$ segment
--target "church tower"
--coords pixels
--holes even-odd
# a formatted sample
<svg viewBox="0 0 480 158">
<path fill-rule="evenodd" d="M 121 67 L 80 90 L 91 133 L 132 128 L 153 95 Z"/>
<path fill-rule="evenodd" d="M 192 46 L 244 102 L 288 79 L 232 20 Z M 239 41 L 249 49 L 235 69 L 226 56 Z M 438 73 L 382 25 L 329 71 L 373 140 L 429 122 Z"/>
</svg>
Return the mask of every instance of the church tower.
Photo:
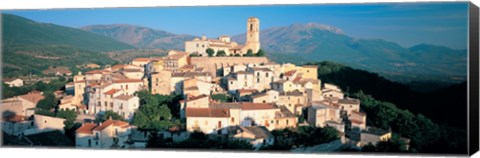
<svg viewBox="0 0 480 158">
<path fill-rule="evenodd" d="M 251 49 L 255 55 L 255 53 L 257 53 L 260 48 L 260 22 L 258 18 L 252 17 L 247 19 L 247 28 L 245 46 L 242 52 L 246 53 L 249 50 L 247 49 Z"/>
</svg>

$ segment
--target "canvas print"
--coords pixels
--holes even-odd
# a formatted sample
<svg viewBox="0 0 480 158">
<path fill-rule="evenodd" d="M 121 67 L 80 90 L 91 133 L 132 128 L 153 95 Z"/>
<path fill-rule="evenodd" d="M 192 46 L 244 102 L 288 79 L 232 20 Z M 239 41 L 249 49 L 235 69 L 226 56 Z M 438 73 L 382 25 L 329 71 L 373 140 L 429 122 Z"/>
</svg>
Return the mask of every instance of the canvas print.
<svg viewBox="0 0 480 158">
<path fill-rule="evenodd" d="M 8 147 L 142 150 L 189 150 L 310 153 L 374 153 L 467 154 L 467 90 L 468 2 L 433 2 L 426 3 L 315 4 L 285 5 L 124 8 L 22 10 L 2 10 L 2 90 L 1 113 L 2 145 Z"/>
</svg>

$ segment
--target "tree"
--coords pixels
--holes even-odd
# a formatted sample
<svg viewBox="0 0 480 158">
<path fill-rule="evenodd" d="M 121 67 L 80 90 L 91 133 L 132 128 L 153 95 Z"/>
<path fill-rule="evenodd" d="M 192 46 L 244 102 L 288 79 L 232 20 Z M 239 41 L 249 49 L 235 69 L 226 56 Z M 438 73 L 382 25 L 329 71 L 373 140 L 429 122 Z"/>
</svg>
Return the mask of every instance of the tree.
<svg viewBox="0 0 480 158">
<path fill-rule="evenodd" d="M 37 108 L 39 108 L 46 111 L 50 111 L 54 109 L 52 108 L 55 108 L 57 104 L 57 99 L 56 101 L 55 97 L 52 92 L 44 92 L 44 99 L 40 100 L 37 104 Z"/>
<path fill-rule="evenodd" d="M 206 52 L 210 58 L 211 57 L 215 54 L 213 53 L 215 53 L 213 49 L 209 48 L 208 49 L 207 47 Z"/>
<path fill-rule="evenodd" d="M 108 110 L 104 112 L 105 113 L 101 115 L 97 115 L 96 119 L 95 117 L 95 122 L 100 123 L 98 122 L 103 122 L 111 118 L 111 119 L 116 120 L 118 120 L 125 121 L 123 117 L 116 113 L 111 110 Z"/>
<path fill-rule="evenodd" d="M 141 101 L 141 105 L 134 116 L 133 120 L 133 124 L 143 129 L 161 130 L 165 130 L 168 128 L 173 126 L 172 119 L 172 114 L 169 108 L 167 103 L 171 100 L 172 96 L 152 95 L 145 91 L 137 93 Z"/>
<path fill-rule="evenodd" d="M 240 57 L 242 55 L 238 54 L 233 55 L 236 57 Z"/>
<path fill-rule="evenodd" d="M 214 100 L 222 102 L 228 102 L 232 101 L 232 97 L 229 96 L 225 94 L 215 94 L 211 95 L 211 98 Z"/>
<path fill-rule="evenodd" d="M 249 57 L 254 56 L 253 51 L 250 49 L 248 49 L 246 54 L 243 56 Z"/>
<path fill-rule="evenodd" d="M 221 57 L 226 56 L 226 52 L 224 50 L 221 50 L 217 51 L 217 52 L 216 56 Z"/>
<path fill-rule="evenodd" d="M 259 49 L 256 55 L 257 56 L 261 57 L 265 56 L 265 52 L 261 49 Z"/>
<path fill-rule="evenodd" d="M 70 110 L 66 109 L 68 110 L 60 110 L 56 113 L 56 117 L 57 117 L 61 118 L 66 119 L 64 123 L 65 127 L 63 128 L 67 129 L 71 129 L 75 124 L 75 120 L 77 116 L 77 114 L 74 110 Z"/>
</svg>

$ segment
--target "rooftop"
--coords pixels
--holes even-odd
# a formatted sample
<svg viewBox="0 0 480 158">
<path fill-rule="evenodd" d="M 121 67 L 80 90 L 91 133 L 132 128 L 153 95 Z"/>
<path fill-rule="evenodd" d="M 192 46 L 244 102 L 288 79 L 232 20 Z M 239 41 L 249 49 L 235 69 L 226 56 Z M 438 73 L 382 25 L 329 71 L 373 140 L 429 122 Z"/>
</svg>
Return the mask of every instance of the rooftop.
<svg viewBox="0 0 480 158">
<path fill-rule="evenodd" d="M 256 103 L 246 102 L 242 102 L 240 106 L 241 109 L 244 110 L 267 110 L 274 109 L 278 108 L 273 104 L 269 103 Z"/>
<path fill-rule="evenodd" d="M 186 108 L 186 116 L 189 117 L 230 117 L 229 110 L 230 109 L 222 108 Z"/>
</svg>

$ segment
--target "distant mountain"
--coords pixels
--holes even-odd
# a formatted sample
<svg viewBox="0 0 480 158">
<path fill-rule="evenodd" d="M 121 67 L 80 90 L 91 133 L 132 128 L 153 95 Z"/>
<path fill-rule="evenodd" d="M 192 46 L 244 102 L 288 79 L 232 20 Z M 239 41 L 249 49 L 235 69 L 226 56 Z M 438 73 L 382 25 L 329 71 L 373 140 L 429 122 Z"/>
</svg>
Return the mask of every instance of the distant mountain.
<svg viewBox="0 0 480 158">
<path fill-rule="evenodd" d="M 99 35 L 74 28 L 62 26 L 54 24 L 36 22 L 26 18 L 10 14 L 2 14 L 2 24 L 3 44 L 6 45 L 64 45 L 92 51 L 106 51 L 130 49 L 135 48 L 129 45 L 104 36 Z"/>
<path fill-rule="evenodd" d="M 149 48 L 174 49 L 178 49 L 183 50 L 185 41 L 194 39 L 196 37 L 189 35 L 175 34 L 161 30 L 157 30 L 146 27 L 140 26 L 131 25 L 123 24 L 116 24 L 112 25 L 94 25 L 82 27 L 81 29 L 87 31 L 95 33 L 101 35 L 113 38 L 119 41 L 133 45 L 139 48 Z"/>
<path fill-rule="evenodd" d="M 396 43 L 378 39 L 357 39 L 344 34 L 342 30 L 335 27 L 322 24 L 309 23 L 307 24 L 295 24 L 287 26 L 270 28 L 260 31 L 261 48 L 271 54 L 267 54 L 273 60 L 279 62 L 292 62 L 298 64 L 323 60 L 339 62 L 353 67 L 375 72 L 392 80 L 404 82 L 408 82 L 418 80 L 441 80 L 441 82 L 461 82 L 466 76 L 466 50 L 453 50 L 446 47 L 437 46 L 426 44 L 422 44 L 408 48 L 404 48 Z M 245 41 L 245 34 L 241 34 L 232 37 L 233 40 L 240 43 Z"/>
<path fill-rule="evenodd" d="M 110 38 L 78 29 L 53 24 L 41 23 L 33 21 L 29 19 L 14 15 L 8 14 L 2 14 L 2 33 L 3 37 L 2 46 L 3 53 L 2 66 L 4 76 L 14 76 L 25 75 L 30 73 L 37 74 L 51 66 L 65 66 L 73 68 L 78 64 L 95 63 L 103 65 L 115 62 L 102 51 L 112 51 L 133 49 L 134 47 Z"/>
</svg>

